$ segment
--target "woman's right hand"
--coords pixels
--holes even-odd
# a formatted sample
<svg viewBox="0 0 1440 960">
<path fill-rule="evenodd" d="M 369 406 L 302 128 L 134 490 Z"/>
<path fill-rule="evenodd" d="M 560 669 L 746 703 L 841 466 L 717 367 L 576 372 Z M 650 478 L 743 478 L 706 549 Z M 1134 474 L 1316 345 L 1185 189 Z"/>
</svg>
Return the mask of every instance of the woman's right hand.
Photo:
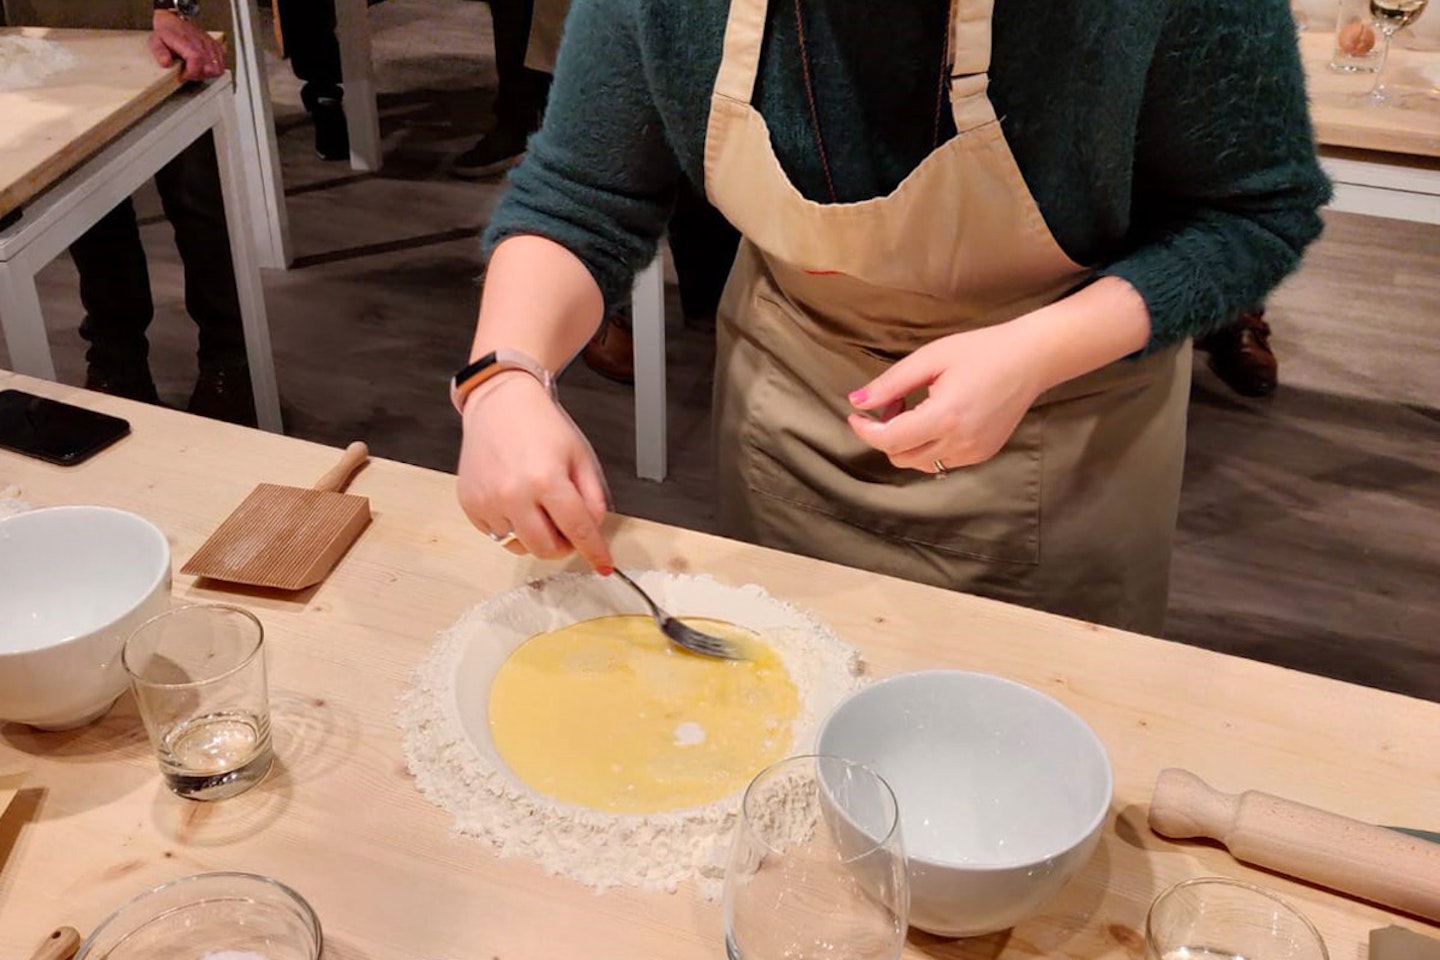
<svg viewBox="0 0 1440 960">
<path fill-rule="evenodd" d="M 458 473 L 458 492 L 462 509 L 480 531 L 500 537 L 513 532 L 517 539 L 506 549 L 547 559 L 563 557 L 575 549 L 602 576 L 613 572 L 613 559 L 599 527 L 608 511 L 608 496 L 600 466 L 590 445 L 570 418 L 535 379 L 522 372 L 508 370 L 483 384 L 467 397 L 464 407 L 464 433 Z"/>
</svg>

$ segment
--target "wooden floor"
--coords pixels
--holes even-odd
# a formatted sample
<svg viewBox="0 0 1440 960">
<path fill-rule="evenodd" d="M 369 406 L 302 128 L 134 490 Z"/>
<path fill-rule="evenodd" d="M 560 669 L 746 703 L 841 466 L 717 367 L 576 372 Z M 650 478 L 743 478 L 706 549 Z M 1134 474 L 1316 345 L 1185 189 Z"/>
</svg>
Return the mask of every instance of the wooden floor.
<svg viewBox="0 0 1440 960">
<path fill-rule="evenodd" d="M 1168 637 L 1440 701 L 1440 228 L 1332 215 L 1324 238 L 1270 304 L 1284 384 L 1274 399 L 1250 402 L 1233 397 L 1204 368 L 1197 371 Z M 477 232 L 495 201 L 499 186 L 450 180 L 446 163 L 486 126 L 494 83 L 486 6 L 430 0 L 392 0 L 371 10 L 388 166 L 372 178 L 315 159 L 295 83 L 284 64 L 271 65 L 297 262 L 293 270 L 265 276 L 287 426 L 296 435 L 337 444 L 362 436 L 378 454 L 442 469 L 453 469 L 459 431 L 445 398 L 445 380 L 465 355 L 476 303 Z M 564 378 L 563 398 L 601 451 L 621 511 L 706 530 L 715 523 L 708 422 L 710 339 L 674 321 L 669 336 L 672 479 L 660 486 L 634 480 L 631 393 L 577 367 Z M 183 311 L 181 277 L 166 223 L 154 216 L 144 229 L 157 303 L 152 364 L 166 400 L 182 403 L 194 376 L 194 332 Z M 42 293 L 62 380 L 78 383 L 84 376 L 74 269 L 64 258 L 42 274 Z M 159 207 L 148 195 L 141 206 L 153 216 Z"/>
</svg>

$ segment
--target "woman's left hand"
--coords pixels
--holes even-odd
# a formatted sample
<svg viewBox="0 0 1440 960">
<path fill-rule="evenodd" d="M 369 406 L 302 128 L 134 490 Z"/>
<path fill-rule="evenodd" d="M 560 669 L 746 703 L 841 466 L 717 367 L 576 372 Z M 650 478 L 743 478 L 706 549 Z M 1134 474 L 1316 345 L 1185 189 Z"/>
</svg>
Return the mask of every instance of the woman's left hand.
<svg viewBox="0 0 1440 960">
<path fill-rule="evenodd" d="M 879 421 L 855 412 L 847 420 L 859 438 L 886 454 L 894 466 L 935 474 L 939 468 L 952 469 L 985 462 L 1001 450 L 1039 394 L 1047 388 L 1031 326 L 1012 322 L 944 337 L 913 352 L 849 397 L 855 410 L 888 413 L 896 409 L 908 394 L 927 386 L 929 396 L 915 408 Z"/>
</svg>

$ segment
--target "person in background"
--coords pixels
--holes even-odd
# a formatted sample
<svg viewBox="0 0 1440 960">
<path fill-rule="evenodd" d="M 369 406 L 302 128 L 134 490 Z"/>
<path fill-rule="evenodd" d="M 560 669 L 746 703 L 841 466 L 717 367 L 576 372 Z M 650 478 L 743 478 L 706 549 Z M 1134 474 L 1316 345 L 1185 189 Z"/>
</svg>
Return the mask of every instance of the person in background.
<svg viewBox="0 0 1440 960">
<path fill-rule="evenodd" d="M 184 266 L 185 306 L 198 328 L 198 375 L 186 409 L 195 414 L 248 425 L 255 424 L 253 397 L 214 142 L 208 133 L 182 151 L 155 175 L 155 182 Z M 70 253 L 79 275 L 80 296 L 85 315 L 79 331 L 88 344 L 86 388 L 145 402 L 160 403 L 148 362 L 149 347 L 146 332 L 154 313 L 146 258 L 132 201 L 126 198 L 70 246 Z M 218 77 L 226 68 L 225 49 L 207 31 L 230 29 L 230 7 L 219 0 L 206 0 L 203 9 L 191 0 L 4 0 L 9 24 L 75 28 L 150 29 L 149 47 L 158 65 L 179 64 L 183 80 L 198 81 Z"/>
<path fill-rule="evenodd" d="M 452 163 L 452 174 L 463 179 L 482 179 L 502 172 L 517 163 L 523 154 L 530 134 L 539 128 L 550 86 L 550 73 L 526 67 L 526 58 L 535 7 L 535 0 L 487 0 L 491 9 L 498 85 L 494 106 L 495 126 Z"/>
<path fill-rule="evenodd" d="M 333 0 L 274 0 L 274 8 L 285 54 L 297 79 L 303 81 L 301 96 L 302 102 L 313 123 L 316 153 L 323 161 L 349 160 L 348 128 L 344 112 L 340 49 L 336 35 L 336 14 Z"/>
<path fill-rule="evenodd" d="M 1269 343 L 1271 331 L 1262 306 L 1243 311 L 1234 322 L 1196 340 L 1195 347 L 1208 354 L 1208 364 L 1213 372 L 1236 393 L 1249 397 L 1263 397 L 1272 394 L 1278 386 L 1278 361 Z"/>
<path fill-rule="evenodd" d="M 1316 158 L 1294 25 L 1283 0 L 915 0 L 897 5 L 828 0 L 575 0 L 545 119 L 484 234 L 489 263 L 470 358 L 451 386 L 464 426 L 457 494 L 471 523 L 509 550 L 554 559 L 576 550 L 601 574 L 615 566 L 601 524 L 610 507 L 594 452 L 548 388 L 653 256 L 683 174 L 744 237 L 719 311 L 714 413 L 721 531 L 737 539 L 1149 634 L 1162 629 L 1184 459 L 1192 343 L 1267 295 L 1320 232 L 1329 186 Z"/>
</svg>

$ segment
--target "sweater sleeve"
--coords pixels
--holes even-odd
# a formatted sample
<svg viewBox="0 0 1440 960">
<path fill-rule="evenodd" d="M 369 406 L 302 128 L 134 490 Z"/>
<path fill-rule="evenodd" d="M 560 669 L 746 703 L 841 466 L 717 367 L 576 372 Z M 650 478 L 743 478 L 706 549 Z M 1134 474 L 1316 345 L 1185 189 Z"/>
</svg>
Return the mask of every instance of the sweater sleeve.
<svg viewBox="0 0 1440 960">
<path fill-rule="evenodd" d="M 1293 20 L 1284 0 L 1175 0 L 1150 69 L 1138 127 L 1131 231 L 1125 252 L 1099 272 L 1124 278 L 1141 293 L 1151 312 L 1151 350 L 1211 331 L 1262 299 L 1299 263 L 1302 251 L 1323 229 L 1317 210 L 1329 199 L 1330 187 L 1317 162 Z"/>
<path fill-rule="evenodd" d="M 531 138 L 524 161 L 511 173 L 510 182 L 482 237 L 482 253 L 487 259 L 501 241 L 513 235 L 541 235 L 567 248 L 586 265 L 602 291 L 607 308 L 628 302 L 634 275 L 653 258 L 672 206 L 679 167 L 666 138 L 645 71 L 634 13 L 620 0 L 575 0 L 568 16 L 542 129 Z"/>
</svg>

